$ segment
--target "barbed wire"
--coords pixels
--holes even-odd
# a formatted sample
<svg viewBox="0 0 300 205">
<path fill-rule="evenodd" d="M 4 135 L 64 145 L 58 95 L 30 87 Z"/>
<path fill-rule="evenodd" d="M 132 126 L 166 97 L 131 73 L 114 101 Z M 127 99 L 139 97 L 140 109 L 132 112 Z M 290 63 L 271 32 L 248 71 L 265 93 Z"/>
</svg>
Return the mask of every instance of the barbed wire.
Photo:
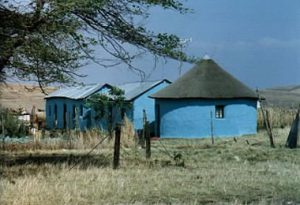
<svg viewBox="0 0 300 205">
<path fill-rule="evenodd" d="M 82 156 L 81 155 L 81 159 L 82 157 L 86 157 L 90 155 L 97 147 L 105 141 L 105 138 L 106 140 L 109 136 L 108 134 L 107 136 L 100 140 L 89 152 Z M 67 172 L 69 172 L 76 166 L 80 163 L 80 160 L 79 160 L 73 164 L 74 165 L 70 167 Z"/>
</svg>

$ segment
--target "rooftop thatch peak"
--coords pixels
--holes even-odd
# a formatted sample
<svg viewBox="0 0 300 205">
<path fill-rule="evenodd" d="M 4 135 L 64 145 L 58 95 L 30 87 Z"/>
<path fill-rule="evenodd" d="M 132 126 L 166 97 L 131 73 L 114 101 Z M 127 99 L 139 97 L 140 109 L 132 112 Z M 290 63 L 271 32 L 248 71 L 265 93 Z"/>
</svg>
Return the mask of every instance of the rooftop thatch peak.
<svg viewBox="0 0 300 205">
<path fill-rule="evenodd" d="M 257 99 L 256 93 L 234 77 L 223 69 L 213 60 L 206 55 L 199 61 L 195 65 L 195 66 L 186 73 L 172 84 L 152 95 L 151 97 L 156 98 L 162 98 L 166 99 L 171 98 L 175 99 L 190 98 L 220 99 L 245 98 L 250 98 Z"/>
<path fill-rule="evenodd" d="M 205 60 L 211 60 L 210 56 L 207 54 L 205 54 L 202 59 Z"/>
</svg>

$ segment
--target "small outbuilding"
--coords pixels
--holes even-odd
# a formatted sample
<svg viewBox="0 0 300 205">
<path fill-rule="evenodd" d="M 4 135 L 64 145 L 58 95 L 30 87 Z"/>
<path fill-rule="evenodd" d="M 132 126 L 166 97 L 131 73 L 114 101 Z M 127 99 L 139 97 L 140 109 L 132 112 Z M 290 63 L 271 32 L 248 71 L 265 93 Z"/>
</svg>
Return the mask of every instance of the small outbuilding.
<svg viewBox="0 0 300 205">
<path fill-rule="evenodd" d="M 257 131 L 257 114 L 256 110 L 258 97 L 255 92 L 224 70 L 220 66 L 207 56 L 206 56 L 193 67 L 193 68 L 177 80 L 172 84 L 150 96 L 155 99 L 156 129 L 156 135 L 162 138 L 202 138 L 212 136 L 238 136 L 248 134 L 255 134 Z"/>
</svg>

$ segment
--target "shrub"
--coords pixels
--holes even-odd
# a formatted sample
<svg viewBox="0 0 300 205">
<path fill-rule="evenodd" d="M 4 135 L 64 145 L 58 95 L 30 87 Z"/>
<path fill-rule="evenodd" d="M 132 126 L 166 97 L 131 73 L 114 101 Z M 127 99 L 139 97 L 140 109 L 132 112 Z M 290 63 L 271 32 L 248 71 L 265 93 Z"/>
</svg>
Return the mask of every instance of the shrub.
<svg viewBox="0 0 300 205">
<path fill-rule="evenodd" d="M 24 122 L 23 121 L 18 119 L 15 113 L 14 113 L 8 109 L 6 109 L 2 107 L 0 107 L 0 114 L 1 120 L 0 122 L 1 132 L 3 136 L 3 130 L 2 130 L 4 127 L 4 132 L 5 136 L 14 137 L 21 137 L 27 135 L 28 135 L 29 131 L 29 125 L 28 125 Z"/>
</svg>

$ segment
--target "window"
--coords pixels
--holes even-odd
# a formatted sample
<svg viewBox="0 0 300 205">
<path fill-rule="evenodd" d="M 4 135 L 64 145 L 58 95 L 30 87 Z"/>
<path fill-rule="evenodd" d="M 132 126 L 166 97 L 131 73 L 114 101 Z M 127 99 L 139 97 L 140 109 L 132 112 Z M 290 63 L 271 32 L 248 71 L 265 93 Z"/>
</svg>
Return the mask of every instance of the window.
<svg viewBox="0 0 300 205">
<path fill-rule="evenodd" d="M 217 105 L 215 108 L 215 117 L 219 119 L 224 118 L 224 107 L 226 106 L 222 105 Z"/>
<path fill-rule="evenodd" d="M 51 110 L 51 105 L 48 105 L 49 115 L 50 117 L 52 115 Z"/>
</svg>

